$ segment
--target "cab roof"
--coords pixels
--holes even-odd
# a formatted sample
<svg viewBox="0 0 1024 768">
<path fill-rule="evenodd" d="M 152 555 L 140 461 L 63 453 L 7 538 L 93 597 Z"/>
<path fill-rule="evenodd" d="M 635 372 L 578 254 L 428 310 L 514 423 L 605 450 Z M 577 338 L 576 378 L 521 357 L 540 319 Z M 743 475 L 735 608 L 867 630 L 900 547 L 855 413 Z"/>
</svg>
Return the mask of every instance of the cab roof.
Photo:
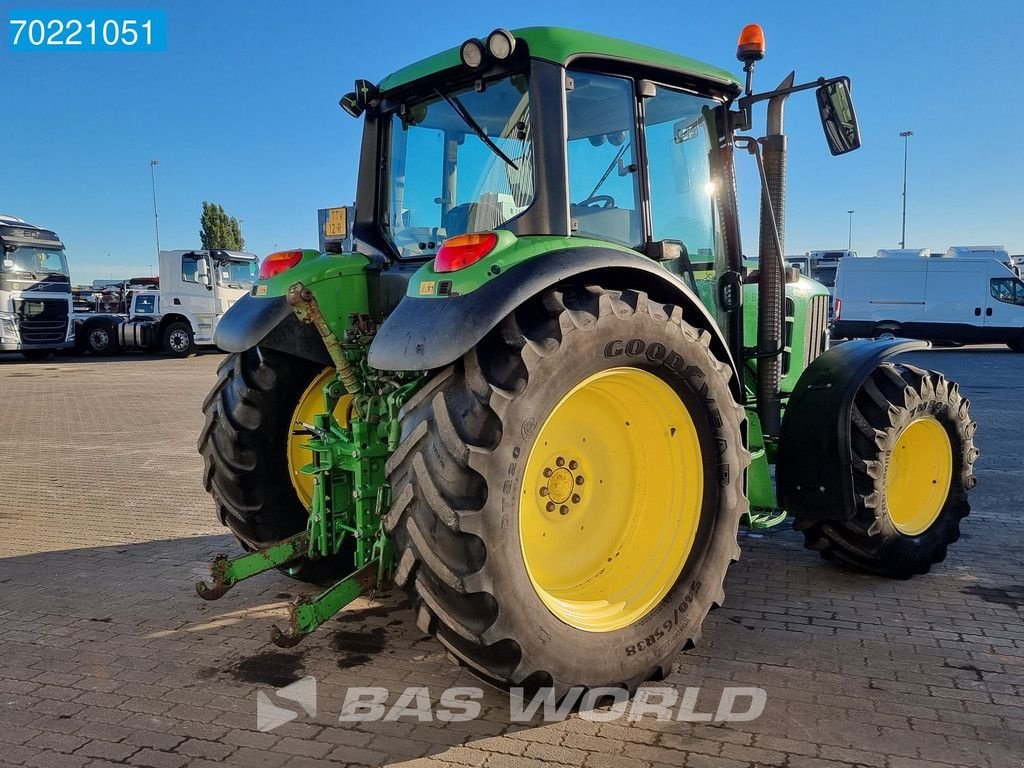
<svg viewBox="0 0 1024 768">
<path fill-rule="evenodd" d="M 743 84 L 729 71 L 671 52 L 598 34 L 557 27 L 530 27 L 511 31 L 517 40 L 526 43 L 530 57 L 546 60 L 564 66 L 581 57 L 606 59 L 655 67 L 711 80 L 739 91 Z M 380 91 L 385 92 L 404 86 L 420 78 L 461 66 L 459 47 L 454 47 L 403 68 L 385 77 L 379 84 Z"/>
</svg>

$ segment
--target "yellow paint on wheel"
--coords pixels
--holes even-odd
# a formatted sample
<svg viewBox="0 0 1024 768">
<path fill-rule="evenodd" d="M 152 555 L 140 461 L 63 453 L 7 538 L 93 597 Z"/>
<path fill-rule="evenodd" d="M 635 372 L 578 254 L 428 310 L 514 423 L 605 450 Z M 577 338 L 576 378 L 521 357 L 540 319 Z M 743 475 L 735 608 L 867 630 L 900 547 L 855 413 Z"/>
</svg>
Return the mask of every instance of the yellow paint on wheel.
<svg viewBox="0 0 1024 768">
<path fill-rule="evenodd" d="M 607 632 L 633 625 L 655 608 L 677 581 L 693 549 L 700 520 L 704 486 L 702 454 L 693 417 L 675 391 L 657 376 L 635 368 L 615 368 L 589 376 L 560 400 L 540 428 L 527 461 L 519 507 L 519 530 L 523 556 L 532 585 L 548 609 L 565 624 L 588 632 Z"/>
<path fill-rule="evenodd" d="M 885 488 L 888 513 L 897 531 L 908 536 L 916 536 L 924 532 L 935 522 L 944 506 L 951 486 L 953 465 L 951 441 L 944 427 L 932 417 L 923 417 L 914 420 L 900 432 L 888 464 Z"/>
<path fill-rule="evenodd" d="M 287 427 L 286 446 L 288 469 L 293 488 L 304 506 L 308 509 L 312 500 L 314 482 L 312 476 L 301 472 L 301 468 L 311 463 L 312 455 L 309 449 L 305 447 L 309 439 L 308 435 L 297 435 L 291 434 L 298 429 L 296 422 L 312 424 L 316 415 L 326 412 L 322 390 L 335 374 L 334 368 L 327 368 L 313 380 L 299 398 Z M 334 410 L 335 419 L 343 426 L 348 426 L 347 409 L 352 397 L 346 394 L 340 398 Z"/>
</svg>

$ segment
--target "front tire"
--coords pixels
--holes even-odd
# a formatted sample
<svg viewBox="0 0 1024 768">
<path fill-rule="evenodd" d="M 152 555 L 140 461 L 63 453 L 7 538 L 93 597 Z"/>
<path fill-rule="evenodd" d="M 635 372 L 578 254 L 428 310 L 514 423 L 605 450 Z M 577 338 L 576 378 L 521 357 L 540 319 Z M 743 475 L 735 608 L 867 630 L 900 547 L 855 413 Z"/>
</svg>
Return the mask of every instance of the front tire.
<svg viewBox="0 0 1024 768">
<path fill-rule="evenodd" d="M 749 459 L 742 437 L 744 413 L 729 391 L 730 368 L 709 351 L 710 335 L 686 323 L 681 308 L 652 301 L 644 293 L 593 288 L 547 293 L 525 304 L 457 363 L 434 376 L 403 410 L 402 443 L 386 465 L 395 501 L 385 521 L 399 559 L 394 580 L 411 594 L 419 625 L 479 676 L 503 686 L 553 687 L 560 696 L 571 686 L 635 688 L 646 680 L 667 676 L 678 650 L 696 643 L 706 612 L 722 603 L 725 570 L 740 555 L 736 537 L 740 516 L 748 509 L 743 480 Z"/>
<path fill-rule="evenodd" d="M 296 357 L 256 347 L 228 355 L 218 368 L 218 380 L 202 405 L 206 421 L 196 446 L 204 459 L 204 487 L 213 496 L 220 522 L 228 527 L 246 550 L 261 549 L 304 530 L 307 524 L 306 487 L 292 479 L 292 442 L 305 440 L 294 435 L 293 415 L 315 381 L 326 373 L 323 366 Z M 350 573 L 354 567 L 350 547 L 335 557 L 298 561 L 281 570 L 301 580 L 319 583 Z"/>
<path fill-rule="evenodd" d="M 188 357 L 196 354 L 196 346 L 194 340 L 194 335 L 191 327 L 188 323 L 181 321 L 169 323 L 164 330 L 162 341 L 163 348 L 166 353 L 178 357 Z"/>
<path fill-rule="evenodd" d="M 977 424 L 970 419 L 968 400 L 961 396 L 957 386 L 938 373 L 903 364 L 883 363 L 866 379 L 854 400 L 852 416 L 853 465 L 856 508 L 852 520 L 841 522 L 808 521 L 796 517 L 795 528 L 803 531 L 806 547 L 819 551 L 823 557 L 869 573 L 896 578 L 907 578 L 928 572 L 932 566 L 945 560 L 948 547 L 960 537 L 960 521 L 971 512 L 967 494 L 977 483 L 972 469 L 979 452 L 972 441 Z"/>
</svg>

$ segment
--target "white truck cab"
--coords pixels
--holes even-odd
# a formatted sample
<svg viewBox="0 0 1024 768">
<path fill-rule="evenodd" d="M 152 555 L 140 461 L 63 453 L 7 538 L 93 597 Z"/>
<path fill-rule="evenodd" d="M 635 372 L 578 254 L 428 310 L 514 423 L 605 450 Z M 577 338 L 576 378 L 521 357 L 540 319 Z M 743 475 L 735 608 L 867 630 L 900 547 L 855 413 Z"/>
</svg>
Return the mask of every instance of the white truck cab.
<svg viewBox="0 0 1024 768">
<path fill-rule="evenodd" d="M 74 327 L 72 323 L 72 298 L 68 266 L 63 244 L 56 233 L 12 216 L 0 216 L 0 351 L 18 351 L 28 359 L 43 359 L 56 351 L 71 347 L 74 342 Z"/>
<path fill-rule="evenodd" d="M 160 286 L 156 296 L 157 302 L 153 313 L 165 321 L 169 318 L 177 318 L 188 323 L 192 345 L 212 345 L 217 323 L 230 306 L 250 290 L 258 272 L 258 258 L 253 254 L 222 250 L 175 250 L 160 252 Z"/>
<path fill-rule="evenodd" d="M 85 315 L 80 318 L 78 332 L 82 348 L 95 354 L 104 354 L 134 348 L 165 352 L 179 356 L 192 355 L 199 346 L 211 346 L 218 322 L 231 305 L 250 290 L 258 271 L 258 259 L 254 254 L 216 249 L 212 250 L 181 250 L 161 251 L 159 255 L 159 288 L 132 291 L 127 315 Z"/>
</svg>

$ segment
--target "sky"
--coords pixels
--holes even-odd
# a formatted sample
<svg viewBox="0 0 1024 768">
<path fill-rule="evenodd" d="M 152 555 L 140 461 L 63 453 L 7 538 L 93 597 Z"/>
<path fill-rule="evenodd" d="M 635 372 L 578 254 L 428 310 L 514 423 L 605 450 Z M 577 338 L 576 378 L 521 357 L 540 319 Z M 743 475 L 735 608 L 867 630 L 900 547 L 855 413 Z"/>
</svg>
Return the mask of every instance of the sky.
<svg viewBox="0 0 1024 768">
<path fill-rule="evenodd" d="M 169 21 L 165 52 L 17 52 L 0 47 L 0 211 L 58 231 L 66 244 L 74 283 L 151 273 L 156 254 L 150 160 L 155 159 L 161 246 L 166 249 L 198 248 L 201 202 L 215 201 L 240 220 L 248 249 L 260 255 L 288 247 L 317 247 L 317 209 L 353 201 L 361 124 L 343 113 L 336 103 L 358 77 L 378 81 L 393 70 L 500 26 L 561 25 L 628 39 L 681 53 L 741 73 L 734 46 L 741 27 L 755 21 L 765 28 L 768 55 L 757 67 L 754 89 L 769 90 L 795 68 L 798 81 L 842 74 L 850 75 L 864 144 L 859 151 L 835 159 L 826 150 L 812 92 L 791 97 L 786 109 L 789 156 L 786 253 L 846 247 L 852 209 L 853 248 L 862 254 L 899 246 L 904 147 L 899 131 L 910 130 L 906 246 L 943 250 L 952 245 L 1002 245 L 1024 254 L 1024 147 L 1017 135 L 1024 122 L 1024 101 L 1014 92 L 1024 5 L 1020 0 L 948 0 L 842 3 L 649 1 L 615 4 L 589 0 L 520 0 L 516 3 L 301 0 L 293 2 L 194 0 L 129 2 L 36 2 L 40 8 L 165 9 Z M 737 159 L 745 253 L 756 253 L 758 182 L 753 159 L 744 153 Z M 0 14 L 6 27 L 12 9 L 32 8 L 32 2 L 0 0 Z M 755 129 L 764 130 L 763 106 L 755 115 Z"/>
</svg>

